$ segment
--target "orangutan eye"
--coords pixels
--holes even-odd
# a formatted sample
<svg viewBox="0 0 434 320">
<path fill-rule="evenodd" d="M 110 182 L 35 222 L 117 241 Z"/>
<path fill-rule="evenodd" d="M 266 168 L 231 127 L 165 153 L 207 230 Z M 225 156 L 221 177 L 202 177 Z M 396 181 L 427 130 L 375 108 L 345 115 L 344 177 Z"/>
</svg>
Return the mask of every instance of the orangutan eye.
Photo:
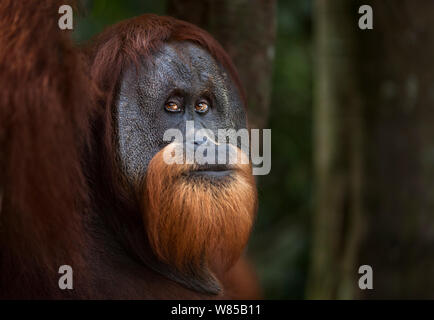
<svg viewBox="0 0 434 320">
<path fill-rule="evenodd" d="M 173 102 L 167 102 L 165 105 L 165 109 L 170 112 L 180 112 L 181 110 L 181 108 L 177 103 Z"/>
<path fill-rule="evenodd" d="M 209 107 L 207 103 L 205 102 L 200 102 L 196 104 L 195 108 L 196 112 L 203 113 L 207 112 L 209 109 Z"/>
</svg>

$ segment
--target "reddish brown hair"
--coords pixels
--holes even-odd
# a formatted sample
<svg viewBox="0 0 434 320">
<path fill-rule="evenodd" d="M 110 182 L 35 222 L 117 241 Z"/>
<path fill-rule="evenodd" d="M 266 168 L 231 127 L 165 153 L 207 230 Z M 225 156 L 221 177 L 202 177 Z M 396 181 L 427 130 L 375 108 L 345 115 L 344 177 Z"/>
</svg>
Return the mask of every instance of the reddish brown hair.
<svg viewBox="0 0 434 320">
<path fill-rule="evenodd" d="M 21 283 L 41 282 L 36 287 L 39 298 L 48 297 L 54 287 L 59 293 L 55 276 L 60 265 L 71 263 L 75 270 L 79 271 L 79 266 L 72 263 L 81 261 L 81 255 L 85 252 L 82 219 L 83 205 L 87 195 L 81 162 L 82 151 L 89 137 L 89 122 L 93 108 L 93 86 L 80 57 L 66 33 L 59 30 L 57 12 L 60 5 L 68 4 L 72 1 L 39 0 L 36 7 L 24 1 L 2 0 L 0 4 L 0 88 L 0 186 L 3 199 L 0 208 L 0 282 L 3 286 L 0 293 L 13 297 L 16 292 L 5 284 L 13 284 L 19 276 Z M 32 290 L 18 285 L 16 289 L 25 291 L 27 296 L 32 296 Z M 52 12 L 48 18 L 44 12 Z"/>
<path fill-rule="evenodd" d="M 177 145 L 173 143 L 156 153 L 148 166 L 143 201 L 143 208 L 144 220 L 149 242 L 153 251 L 160 260 L 175 268 L 177 272 L 195 277 L 212 277 L 215 273 L 219 278 L 238 260 L 248 240 L 256 211 L 256 188 L 254 179 L 251 173 L 251 165 L 239 162 L 232 168 L 234 172 L 232 176 L 218 183 L 213 183 L 199 176 L 189 176 L 190 172 L 199 169 L 199 164 L 166 164 L 164 157 L 165 152 L 171 153 Z M 241 149 L 237 149 L 240 156 L 242 155 Z"/>
</svg>

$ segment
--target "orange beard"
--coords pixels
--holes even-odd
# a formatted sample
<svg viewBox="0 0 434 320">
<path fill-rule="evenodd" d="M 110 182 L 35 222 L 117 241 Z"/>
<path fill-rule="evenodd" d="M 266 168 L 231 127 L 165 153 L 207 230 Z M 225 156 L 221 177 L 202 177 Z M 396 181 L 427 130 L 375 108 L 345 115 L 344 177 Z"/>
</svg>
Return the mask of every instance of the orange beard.
<svg viewBox="0 0 434 320">
<path fill-rule="evenodd" d="M 145 186 L 144 209 L 144 218 L 147 234 L 151 248 L 158 259 L 162 262 L 175 268 L 178 272 L 190 274 L 198 270 L 211 270 L 215 273 L 220 274 L 224 272 L 238 260 L 248 240 L 256 210 L 257 196 L 255 182 L 251 172 L 251 164 L 236 164 L 230 177 L 224 177 L 217 179 L 199 175 L 191 175 L 190 172 L 198 168 L 198 164 L 166 164 L 163 159 L 163 152 L 175 147 L 172 143 L 155 155 L 148 167 Z"/>
</svg>

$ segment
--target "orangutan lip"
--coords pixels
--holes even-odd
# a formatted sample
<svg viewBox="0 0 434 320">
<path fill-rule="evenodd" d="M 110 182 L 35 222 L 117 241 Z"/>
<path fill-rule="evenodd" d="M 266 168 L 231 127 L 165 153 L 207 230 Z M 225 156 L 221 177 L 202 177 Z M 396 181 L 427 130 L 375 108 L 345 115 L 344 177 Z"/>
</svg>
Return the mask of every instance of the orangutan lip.
<svg viewBox="0 0 434 320">
<path fill-rule="evenodd" d="M 223 176 L 227 176 L 231 174 L 234 171 L 232 170 L 199 170 L 197 171 L 192 171 L 191 174 L 194 175 L 207 175 L 219 177 Z"/>
<path fill-rule="evenodd" d="M 194 170 L 191 171 L 193 172 L 217 172 L 228 171 L 232 171 L 233 168 L 229 165 L 223 164 L 205 164 L 200 166 Z"/>
</svg>

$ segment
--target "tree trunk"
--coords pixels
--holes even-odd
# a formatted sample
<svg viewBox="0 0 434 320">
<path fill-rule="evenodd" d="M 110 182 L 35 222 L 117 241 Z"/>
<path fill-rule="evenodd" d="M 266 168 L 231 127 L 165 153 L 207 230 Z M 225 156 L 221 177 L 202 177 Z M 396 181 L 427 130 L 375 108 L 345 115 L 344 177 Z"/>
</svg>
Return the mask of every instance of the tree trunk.
<svg viewBox="0 0 434 320">
<path fill-rule="evenodd" d="M 315 238 L 312 255 L 312 264 L 308 294 L 308 298 L 434 298 L 434 150 L 434 77 L 431 69 L 434 53 L 434 25 L 430 17 L 434 9 L 434 2 L 427 0 L 376 1 L 338 0 L 332 1 L 316 0 L 317 59 L 315 100 L 315 123 L 316 135 L 315 162 L 317 177 L 317 208 L 315 220 Z M 358 25 L 358 9 L 364 3 L 373 7 L 374 30 L 359 30 Z M 360 290 L 358 286 L 358 267 L 365 264 L 373 268 L 373 290 Z"/>
<path fill-rule="evenodd" d="M 267 124 L 271 90 L 272 65 L 274 57 L 276 0 L 168 0 L 168 14 L 197 25 L 211 33 L 222 45 L 234 61 L 247 94 L 248 102 L 248 113 L 250 128 L 264 128 Z"/>
<path fill-rule="evenodd" d="M 362 185 L 361 162 L 362 153 L 361 142 L 361 103 L 356 67 L 356 36 L 353 19 L 350 14 L 352 10 L 349 0 L 337 0 L 331 1 L 317 0 L 315 10 L 315 35 L 314 106 L 314 164 L 315 168 L 317 208 L 314 224 L 314 245 L 312 251 L 312 263 L 307 293 L 309 298 L 347 298 L 351 296 L 348 288 L 355 280 L 352 271 L 360 230 L 360 216 L 361 212 L 360 194 Z"/>
</svg>

